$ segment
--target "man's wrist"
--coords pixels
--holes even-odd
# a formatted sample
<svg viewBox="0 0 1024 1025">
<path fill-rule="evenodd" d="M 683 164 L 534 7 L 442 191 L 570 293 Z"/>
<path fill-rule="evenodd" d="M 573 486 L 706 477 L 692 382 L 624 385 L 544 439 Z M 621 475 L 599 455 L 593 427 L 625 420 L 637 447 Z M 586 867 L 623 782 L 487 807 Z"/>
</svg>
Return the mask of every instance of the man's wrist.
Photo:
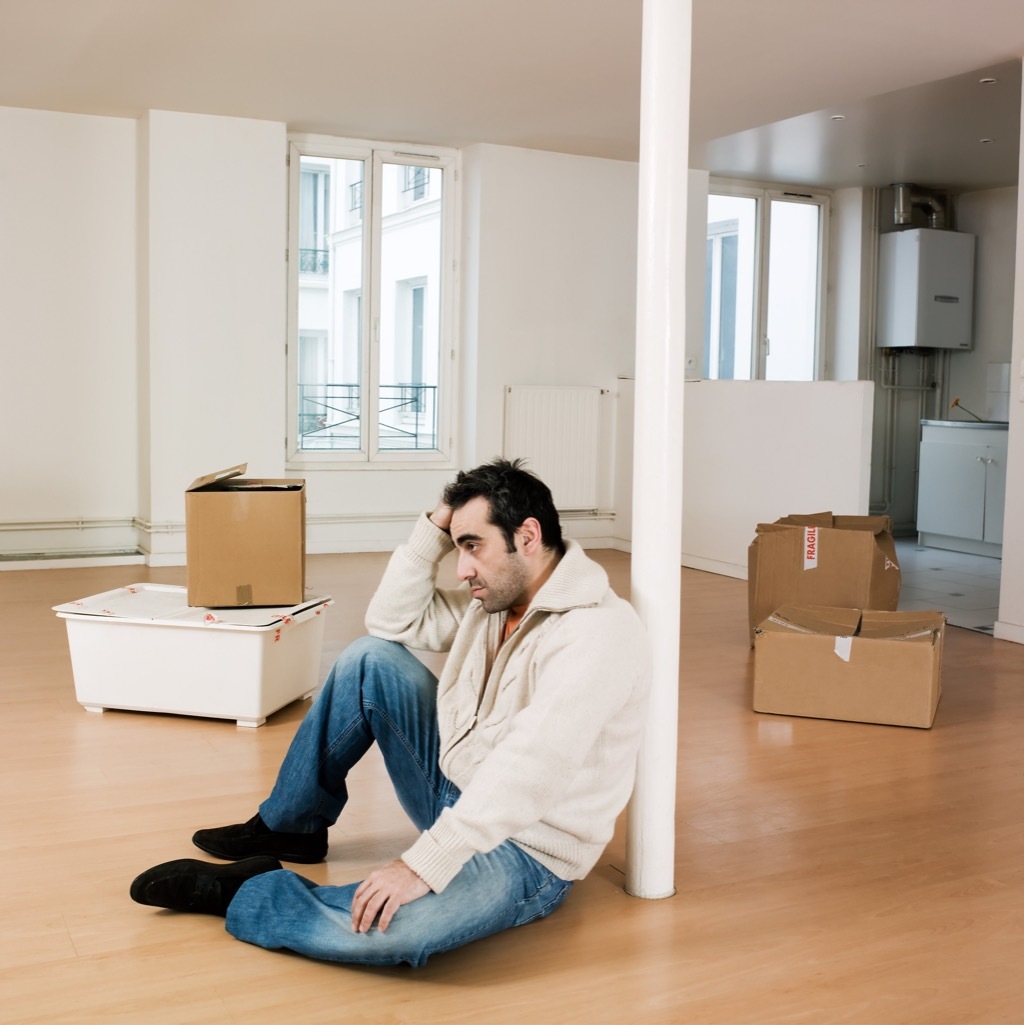
<svg viewBox="0 0 1024 1025">
<path fill-rule="evenodd" d="M 450 507 L 442 501 L 438 503 L 435 507 L 427 516 L 431 523 L 437 528 L 450 536 L 451 532 L 451 523 L 452 511 Z"/>
<path fill-rule="evenodd" d="M 450 530 L 448 526 L 443 526 L 436 521 L 433 513 L 428 513 L 427 516 L 428 520 L 437 528 L 450 536 Z"/>
</svg>

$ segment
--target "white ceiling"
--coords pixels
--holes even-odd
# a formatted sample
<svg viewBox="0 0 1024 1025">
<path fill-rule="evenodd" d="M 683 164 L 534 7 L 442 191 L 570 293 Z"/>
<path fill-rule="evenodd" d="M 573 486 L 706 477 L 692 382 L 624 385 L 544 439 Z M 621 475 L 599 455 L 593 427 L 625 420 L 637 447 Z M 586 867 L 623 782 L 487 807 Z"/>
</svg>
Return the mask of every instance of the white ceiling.
<svg viewBox="0 0 1024 1025">
<path fill-rule="evenodd" d="M 642 0 L 186 0 L 0 0 L 0 105 L 124 116 L 162 109 L 278 120 L 299 131 L 455 146 L 485 142 L 634 160 L 638 149 Z M 979 188 L 1016 182 L 1024 3 L 1011 0 L 693 0 L 691 165 L 740 176 L 831 185 L 908 181 L 935 187 Z M 978 87 L 977 77 L 998 66 L 998 85 Z"/>
</svg>

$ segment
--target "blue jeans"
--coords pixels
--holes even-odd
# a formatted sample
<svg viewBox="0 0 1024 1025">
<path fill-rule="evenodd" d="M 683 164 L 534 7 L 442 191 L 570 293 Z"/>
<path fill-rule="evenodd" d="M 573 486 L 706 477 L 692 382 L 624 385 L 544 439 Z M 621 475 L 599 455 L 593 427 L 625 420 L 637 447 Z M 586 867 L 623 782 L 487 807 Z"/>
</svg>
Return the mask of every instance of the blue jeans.
<svg viewBox="0 0 1024 1025">
<path fill-rule="evenodd" d="M 294 737 L 270 796 L 260 807 L 261 817 L 272 830 L 309 833 L 336 822 L 347 800 L 346 775 L 376 740 L 401 804 L 419 830 L 430 828 L 443 808 L 457 801 L 459 789 L 440 773 L 435 676 L 400 644 L 366 637 L 344 650 Z M 265 873 L 245 882 L 228 907 L 226 927 L 237 938 L 270 949 L 287 949 L 321 960 L 378 965 L 406 963 L 420 967 L 429 956 L 550 914 L 563 902 L 572 884 L 557 877 L 509 840 L 490 852 L 473 856 L 441 894 L 432 892 L 400 908 L 386 931 L 352 932 L 351 904 L 357 884 L 323 887 L 288 870 Z"/>
</svg>

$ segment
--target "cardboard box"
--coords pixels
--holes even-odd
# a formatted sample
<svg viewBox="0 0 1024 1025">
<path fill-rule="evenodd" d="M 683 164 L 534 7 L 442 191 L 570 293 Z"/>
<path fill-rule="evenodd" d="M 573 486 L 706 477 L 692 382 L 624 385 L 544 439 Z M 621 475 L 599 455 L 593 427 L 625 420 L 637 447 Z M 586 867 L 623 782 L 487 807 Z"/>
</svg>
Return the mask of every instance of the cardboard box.
<svg viewBox="0 0 1024 1025">
<path fill-rule="evenodd" d="M 198 607 L 293 606 L 305 599 L 305 482 L 301 480 L 275 480 L 243 478 L 246 463 L 198 478 L 186 490 L 186 540 L 188 605 Z"/>
<path fill-rule="evenodd" d="M 754 711 L 925 728 L 932 726 L 941 691 L 941 666 L 945 619 L 938 611 L 890 612 L 810 606 L 784 606 L 759 625 L 755 636 Z"/>
<path fill-rule="evenodd" d="M 258 727 L 275 711 L 294 700 L 309 696 L 319 685 L 325 612 L 332 600 L 322 595 L 292 608 L 213 610 L 188 607 L 184 587 L 139 583 L 53 607 L 66 622 L 77 699 L 88 711 L 101 712 L 107 708 L 232 719 L 240 726 Z"/>
<path fill-rule="evenodd" d="M 791 515 L 769 524 L 757 524 L 755 538 L 748 549 L 748 580 L 749 626 L 752 641 L 755 628 L 777 608 L 787 604 L 828 606 L 893 611 L 898 605 L 901 578 L 890 518 L 886 516 L 834 516 L 830 511 L 808 515 Z"/>
</svg>

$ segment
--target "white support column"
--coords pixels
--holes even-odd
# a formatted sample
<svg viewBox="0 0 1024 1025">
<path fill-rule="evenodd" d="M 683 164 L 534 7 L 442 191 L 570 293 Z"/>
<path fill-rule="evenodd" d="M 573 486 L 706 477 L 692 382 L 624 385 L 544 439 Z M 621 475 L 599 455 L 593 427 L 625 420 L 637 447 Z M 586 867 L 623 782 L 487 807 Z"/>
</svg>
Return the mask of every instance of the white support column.
<svg viewBox="0 0 1024 1025">
<path fill-rule="evenodd" d="M 639 184 L 638 265 L 632 565 L 631 597 L 650 635 L 653 654 L 653 684 L 647 727 L 639 758 L 637 787 L 629 810 L 626 889 L 632 895 L 656 900 L 674 894 L 675 808 L 677 744 L 682 496 L 683 388 L 685 352 L 685 290 L 691 31 L 692 0 L 644 0 L 643 10 Z"/>
</svg>

